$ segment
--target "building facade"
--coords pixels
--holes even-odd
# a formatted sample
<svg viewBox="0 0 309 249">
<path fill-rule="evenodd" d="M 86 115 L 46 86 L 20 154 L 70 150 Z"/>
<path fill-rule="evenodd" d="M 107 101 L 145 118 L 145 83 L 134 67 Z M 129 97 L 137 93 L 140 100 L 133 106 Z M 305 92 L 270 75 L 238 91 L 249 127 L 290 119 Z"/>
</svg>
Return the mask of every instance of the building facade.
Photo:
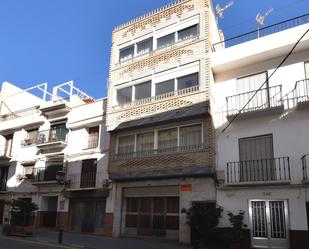
<svg viewBox="0 0 309 249">
<path fill-rule="evenodd" d="M 1 205 L 0 214 L 2 222 L 9 222 L 9 216 L 10 200 L 20 198 L 31 201 L 37 204 L 39 209 L 36 213 L 35 224 L 38 229 L 50 229 L 61 228 L 70 231 L 88 232 L 102 234 L 106 233 L 104 225 L 106 200 L 109 195 L 109 184 L 107 172 L 107 150 L 109 143 L 109 135 L 106 130 L 105 120 L 106 108 L 106 99 L 94 100 L 75 87 L 71 81 L 55 87 L 52 94 L 47 92 L 47 83 L 25 90 L 8 83 L 3 83 L 1 91 L 1 122 L 0 126 L 1 140 Z M 40 98 L 31 92 L 35 90 L 42 93 Z"/>
<path fill-rule="evenodd" d="M 151 236 L 175 239 L 186 243 L 190 242 L 190 229 L 186 222 L 186 215 L 181 213 L 181 208 L 190 208 L 193 202 L 213 203 L 216 199 L 215 182 L 214 131 L 212 117 L 210 113 L 210 96 L 211 72 L 208 54 L 211 50 L 210 41 L 216 42 L 219 37 L 210 1 L 191 0 L 176 2 L 116 28 L 113 33 L 110 68 L 110 79 L 108 91 L 107 128 L 111 135 L 110 142 L 109 175 L 113 182 L 113 201 L 110 215 L 113 219 L 113 236 Z"/>
</svg>

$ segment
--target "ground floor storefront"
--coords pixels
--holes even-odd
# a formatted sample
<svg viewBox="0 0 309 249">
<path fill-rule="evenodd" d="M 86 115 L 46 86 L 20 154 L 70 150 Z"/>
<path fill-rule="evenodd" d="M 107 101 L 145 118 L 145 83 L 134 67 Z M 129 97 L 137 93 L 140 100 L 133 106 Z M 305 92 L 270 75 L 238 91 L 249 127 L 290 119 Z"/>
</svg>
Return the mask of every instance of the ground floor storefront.
<svg viewBox="0 0 309 249">
<path fill-rule="evenodd" d="M 114 183 L 113 190 L 113 237 L 123 236 L 128 237 L 145 237 L 164 238 L 178 241 L 184 243 L 190 243 L 190 228 L 187 223 L 186 215 L 180 211 L 184 208 L 187 209 L 191 207 L 194 202 L 215 202 L 215 189 L 214 180 L 209 177 L 203 178 L 190 178 L 159 180 L 155 180 Z"/>
<path fill-rule="evenodd" d="M 309 215 L 307 189 L 306 187 L 294 187 L 274 186 L 262 187 L 222 188 L 218 189 L 217 196 L 217 203 L 225 209 L 236 214 L 241 210 L 245 212 L 245 223 L 249 231 L 247 240 L 252 248 L 260 248 L 303 249 L 309 248 L 309 237 L 308 220 Z M 223 227 L 229 226 L 228 218 L 225 214 L 219 225 Z"/>
</svg>

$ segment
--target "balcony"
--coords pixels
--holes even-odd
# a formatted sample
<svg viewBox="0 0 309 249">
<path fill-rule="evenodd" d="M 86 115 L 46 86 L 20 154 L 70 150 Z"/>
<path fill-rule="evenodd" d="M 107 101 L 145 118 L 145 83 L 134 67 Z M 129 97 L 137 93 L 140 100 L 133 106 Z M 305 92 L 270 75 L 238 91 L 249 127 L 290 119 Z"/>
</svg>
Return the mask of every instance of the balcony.
<svg viewBox="0 0 309 249">
<path fill-rule="evenodd" d="M 215 44 L 213 45 L 213 49 L 215 52 L 223 50 L 223 49 L 238 45 L 239 44 L 253 40 L 270 35 L 276 33 L 289 29 L 308 23 L 309 23 L 309 14 L 306 14 L 301 16 L 283 21 L 278 23 L 261 28 L 230 38 L 223 41 Z"/>
<path fill-rule="evenodd" d="M 303 182 L 309 184 L 309 155 L 307 155 L 309 154 L 305 155 L 301 158 L 302 164 L 303 178 Z"/>
<path fill-rule="evenodd" d="M 226 98 L 227 104 L 227 118 L 230 122 L 239 112 L 239 118 L 246 118 L 270 114 L 278 114 L 282 113 L 284 109 L 284 105 L 282 99 L 282 85 L 270 87 L 262 89 L 256 91 L 252 91 L 230 96 Z"/>
<path fill-rule="evenodd" d="M 289 184 L 291 179 L 290 170 L 289 157 L 280 157 L 278 158 L 262 159 L 245 161 L 231 162 L 227 162 L 226 179 L 226 185 L 249 185 L 272 184 Z"/>
<path fill-rule="evenodd" d="M 96 149 L 98 147 L 99 135 L 100 134 L 89 134 L 88 139 L 87 148 L 85 149 Z"/>
<path fill-rule="evenodd" d="M 43 113 L 48 116 L 50 116 L 64 114 L 68 113 L 71 109 L 71 108 L 69 105 L 69 99 L 59 99 L 55 100 L 52 100 L 45 103 L 41 105 L 40 110 Z"/>
<path fill-rule="evenodd" d="M 155 179 L 191 176 L 200 175 L 198 176 L 212 175 L 214 171 L 211 154 L 206 144 L 196 144 L 198 145 L 181 146 L 169 148 L 127 153 L 112 155 L 110 159 L 109 167 L 110 179 L 118 181 L 132 179 Z"/>
<path fill-rule="evenodd" d="M 297 103 L 297 109 L 299 110 L 304 109 L 308 109 L 309 107 L 309 79 L 304 79 L 306 80 L 301 80 L 296 82 L 294 90 L 295 99 Z"/>
<path fill-rule="evenodd" d="M 67 144 L 67 137 L 68 131 L 66 128 L 60 127 L 58 128 L 51 129 L 49 130 L 39 131 L 37 137 L 36 144 L 38 148 L 42 151 L 43 151 L 47 150 L 51 152 L 55 150 L 60 150 L 64 148 Z"/>
<path fill-rule="evenodd" d="M 32 184 L 43 184 L 58 183 L 57 178 L 56 176 L 58 172 L 60 172 L 64 171 L 64 169 L 63 165 L 52 165 L 45 167 L 35 168 L 33 169 Z"/>
<path fill-rule="evenodd" d="M 68 189 L 73 190 L 77 190 L 93 188 L 102 188 L 102 185 L 100 186 L 97 185 L 98 180 L 103 180 L 102 177 L 102 173 L 100 172 L 86 172 L 88 173 L 69 174 L 68 173 L 67 179 L 69 183 L 69 185 Z"/>
</svg>

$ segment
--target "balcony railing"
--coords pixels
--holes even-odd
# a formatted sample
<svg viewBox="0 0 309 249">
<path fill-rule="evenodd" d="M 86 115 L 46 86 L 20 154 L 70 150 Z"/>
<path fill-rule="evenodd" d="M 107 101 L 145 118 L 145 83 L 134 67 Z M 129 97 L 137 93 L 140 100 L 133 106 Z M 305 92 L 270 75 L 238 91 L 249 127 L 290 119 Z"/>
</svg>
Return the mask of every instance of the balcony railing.
<svg viewBox="0 0 309 249">
<path fill-rule="evenodd" d="M 128 103 L 124 104 L 119 107 L 124 108 L 150 103 L 155 101 L 162 100 L 176 96 L 184 95 L 187 94 L 199 91 L 200 88 L 199 85 L 194 86 L 176 91 L 165 93 L 160 95 L 154 96 L 147 98 L 145 98 Z"/>
<path fill-rule="evenodd" d="M 305 181 L 308 181 L 309 179 L 309 154 L 308 154 L 306 155 L 305 155 L 301 158 L 302 162 L 303 180 Z"/>
<path fill-rule="evenodd" d="M 206 146 L 203 144 L 198 144 L 194 145 L 190 145 L 174 147 L 165 148 L 149 150 L 140 151 L 134 152 L 117 154 L 115 155 L 115 159 L 123 160 L 124 159 L 129 159 L 137 157 L 149 157 L 157 155 L 167 154 L 171 154 L 175 153 L 184 152 L 196 151 L 205 149 Z"/>
<path fill-rule="evenodd" d="M 99 135 L 97 134 L 91 134 L 88 136 L 88 140 L 87 149 L 94 149 L 98 147 Z"/>
<path fill-rule="evenodd" d="M 233 162 L 228 162 L 227 164 L 226 179 L 226 183 L 231 184 L 243 183 L 266 182 L 285 181 L 289 181 L 291 178 L 290 174 L 290 170 L 289 157 L 280 157 L 278 158 L 274 158 L 253 160 Z"/>
<path fill-rule="evenodd" d="M 101 172 L 87 172 L 83 173 L 73 174 L 68 174 L 67 179 L 69 183 L 68 189 L 72 189 L 91 188 L 93 188 L 98 187 L 97 185 L 97 181 L 101 179 L 102 180 L 103 180 Z M 103 187 L 101 186 L 103 185 L 99 186 L 100 187 Z"/>
<path fill-rule="evenodd" d="M 63 171 L 64 169 L 63 165 L 52 165 L 45 167 L 35 168 L 33 169 L 33 173 L 32 182 L 42 182 L 55 181 L 57 180 L 56 176 L 59 171 Z"/>
<path fill-rule="evenodd" d="M 252 91 L 230 96 L 226 98 L 227 104 L 227 116 L 236 115 L 240 110 L 242 114 L 243 113 L 251 112 L 265 109 L 270 108 L 278 107 L 283 105 L 282 100 L 282 85 L 275 86 L 266 88 L 256 91 Z M 255 95 L 252 99 L 252 97 L 255 93 Z M 251 98 L 251 100 L 248 104 L 248 102 Z M 243 106 L 245 108 L 242 110 Z"/>
<path fill-rule="evenodd" d="M 306 80 L 301 80 L 296 82 L 295 87 L 295 97 L 298 103 L 301 102 L 308 102 L 309 100 L 309 79 L 304 79 Z"/>
<path fill-rule="evenodd" d="M 59 128 L 51 129 L 49 130 L 39 131 L 37 136 L 37 140 L 36 143 L 39 144 L 43 144 L 47 143 L 58 142 L 63 141 L 61 142 L 66 142 L 68 131 L 66 128 L 61 127 Z"/>
<path fill-rule="evenodd" d="M 287 20 L 271 25 L 246 33 L 230 38 L 218 43 L 214 44 L 213 47 L 214 51 L 219 51 L 224 49 L 230 47 L 249 41 L 254 40 L 258 38 L 273 34 L 278 32 L 293 28 L 307 23 L 309 22 L 309 14 L 306 14 L 301 16 Z"/>
</svg>

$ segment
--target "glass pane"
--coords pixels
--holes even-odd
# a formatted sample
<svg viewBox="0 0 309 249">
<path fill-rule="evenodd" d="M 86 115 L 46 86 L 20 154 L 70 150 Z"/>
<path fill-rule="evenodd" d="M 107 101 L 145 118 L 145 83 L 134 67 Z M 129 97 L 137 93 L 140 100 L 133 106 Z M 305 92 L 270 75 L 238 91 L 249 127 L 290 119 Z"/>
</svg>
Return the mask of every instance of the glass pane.
<svg viewBox="0 0 309 249">
<path fill-rule="evenodd" d="M 202 143 L 201 138 L 201 125 L 200 124 L 196 125 L 183 127 L 180 128 L 180 146 L 201 145 L 200 144 Z"/>
<path fill-rule="evenodd" d="M 119 137 L 118 150 L 118 154 L 130 153 L 134 152 L 135 138 L 135 136 L 133 135 L 128 135 L 130 136 L 125 136 Z"/>
<path fill-rule="evenodd" d="M 153 132 L 149 132 L 149 133 L 138 134 L 137 137 L 137 151 L 146 151 L 153 150 L 154 148 L 154 134 Z"/>
<path fill-rule="evenodd" d="M 170 46 L 175 43 L 175 34 L 173 33 L 162 37 L 157 40 L 157 48 L 159 49 L 164 48 Z"/>
<path fill-rule="evenodd" d="M 180 41 L 192 38 L 196 36 L 197 36 L 198 32 L 198 28 L 197 25 L 196 25 L 189 27 L 185 29 L 178 31 L 178 40 Z"/>
<path fill-rule="evenodd" d="M 119 58 L 119 62 L 122 62 L 130 59 L 133 58 L 134 52 L 134 46 L 131 46 L 120 50 Z"/>
<path fill-rule="evenodd" d="M 158 149 L 173 148 L 177 147 L 177 129 L 175 128 L 171 128 L 173 129 L 169 129 L 158 131 Z"/>
<path fill-rule="evenodd" d="M 198 77 L 198 73 L 193 73 L 195 74 L 192 74 L 178 78 L 177 80 L 178 84 L 178 90 L 179 90 L 192 87 L 197 85 L 199 84 Z"/>
<path fill-rule="evenodd" d="M 131 102 L 132 100 L 132 87 L 128 87 L 121 89 L 117 90 L 117 101 L 119 105 Z"/>
<path fill-rule="evenodd" d="M 140 55 L 148 53 L 152 51 L 153 49 L 153 38 L 150 38 L 141 42 L 137 43 L 137 55 Z"/>
<path fill-rule="evenodd" d="M 166 81 L 156 84 L 156 96 L 159 95 L 170 92 L 173 92 L 174 90 L 174 79 Z"/>
<path fill-rule="evenodd" d="M 135 97 L 136 101 L 138 99 L 142 99 L 146 98 L 151 97 L 151 82 L 150 81 L 136 85 L 135 86 Z"/>
</svg>

